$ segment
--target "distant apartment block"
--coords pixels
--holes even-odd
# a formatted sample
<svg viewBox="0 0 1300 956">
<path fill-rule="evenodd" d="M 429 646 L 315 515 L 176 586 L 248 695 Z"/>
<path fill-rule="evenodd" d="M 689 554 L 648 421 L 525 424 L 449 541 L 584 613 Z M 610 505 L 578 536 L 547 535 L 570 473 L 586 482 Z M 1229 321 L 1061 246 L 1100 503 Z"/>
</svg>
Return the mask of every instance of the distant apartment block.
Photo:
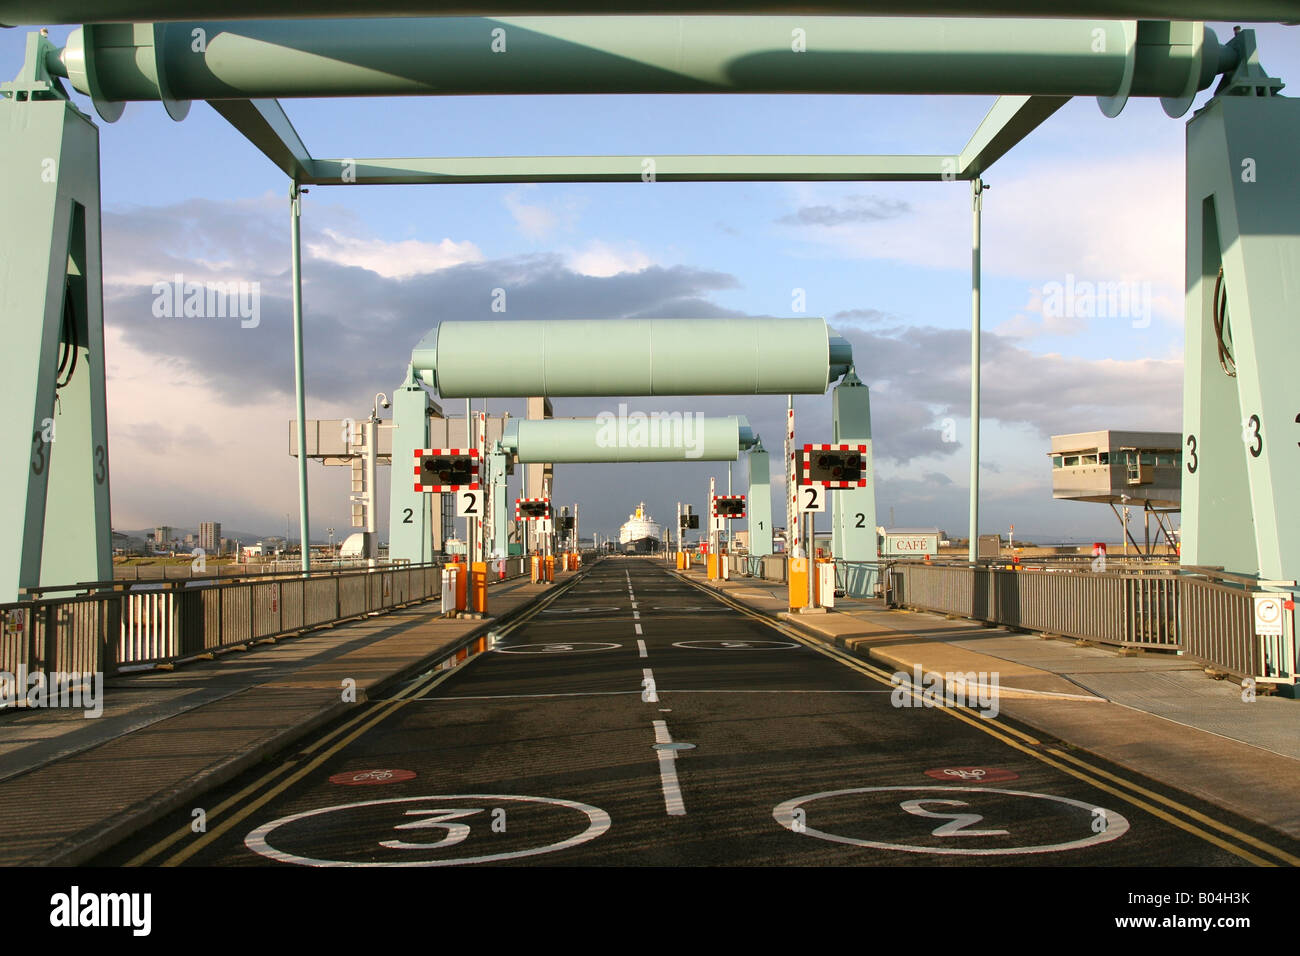
<svg viewBox="0 0 1300 956">
<path fill-rule="evenodd" d="M 199 546 L 206 554 L 216 554 L 220 553 L 222 540 L 221 535 L 221 524 L 217 522 L 201 522 L 199 530 Z"/>
</svg>

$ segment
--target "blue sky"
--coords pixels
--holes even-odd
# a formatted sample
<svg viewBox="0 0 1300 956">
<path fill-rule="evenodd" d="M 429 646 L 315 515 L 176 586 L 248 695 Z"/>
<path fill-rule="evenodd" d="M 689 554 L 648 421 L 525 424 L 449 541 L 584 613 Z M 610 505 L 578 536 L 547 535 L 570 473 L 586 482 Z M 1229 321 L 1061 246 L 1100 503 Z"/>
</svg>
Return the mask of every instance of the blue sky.
<svg viewBox="0 0 1300 956">
<path fill-rule="evenodd" d="M 880 520 L 966 532 L 970 199 L 967 184 L 657 184 L 318 187 L 304 201 L 308 417 L 343 417 L 368 411 L 372 394 L 392 389 L 420 332 L 444 318 L 489 317 L 489 288 L 504 283 L 526 314 L 585 315 L 592 302 L 608 303 L 608 314 L 792 314 L 793 289 L 805 290 L 807 314 L 824 316 L 856 342 L 861 377 L 872 387 Z M 185 122 L 173 123 L 158 104 L 132 104 L 115 125 L 100 122 L 114 526 L 132 528 L 216 519 L 231 527 L 274 533 L 297 508 L 293 466 L 284 443 L 293 402 L 288 325 L 280 320 L 289 256 L 285 177 L 206 105 L 198 102 Z M 983 325 L 986 335 L 982 530 L 1053 539 L 1116 536 L 1108 507 L 1051 500 L 1048 435 L 1107 427 L 1181 430 L 1184 120 L 1168 119 L 1155 101 L 1133 99 L 1119 118 L 1105 119 L 1093 100 L 1074 99 L 989 172 L 984 217 Z M 989 97 L 717 96 L 470 97 L 285 101 L 286 110 L 314 156 L 956 152 L 992 102 Z M 557 499 L 583 502 L 584 529 L 611 532 L 643 497 L 661 520 L 679 499 L 703 503 L 709 473 L 725 476 L 725 465 L 573 466 L 557 471 Z M 161 331 L 148 308 L 150 286 L 180 270 L 195 281 L 217 276 L 261 282 L 269 318 L 259 329 L 202 329 L 174 321 Z M 1141 328 L 1127 318 L 1053 320 L 1042 313 L 1041 290 L 1068 277 L 1145 285 L 1152 293 L 1152 322 Z M 784 398 L 630 400 L 633 408 L 748 414 L 772 448 L 779 445 Z M 312 538 L 348 523 L 343 470 L 312 469 Z M 1288 81 L 1300 74 L 1300 30 L 1256 26 L 1264 68 Z M 829 399 L 798 397 L 800 440 L 829 440 Z M 0 72 L 11 77 L 21 64 L 25 29 L 0 31 Z M 188 478 L 178 451 L 212 450 L 222 466 L 197 484 Z M 557 415 L 581 415 L 618 405 L 557 399 Z M 938 440 L 946 419 L 955 422 L 957 442 Z M 53 27 L 50 38 L 60 45 L 69 28 Z M 1226 39 L 1232 24 L 1211 24 Z"/>
</svg>

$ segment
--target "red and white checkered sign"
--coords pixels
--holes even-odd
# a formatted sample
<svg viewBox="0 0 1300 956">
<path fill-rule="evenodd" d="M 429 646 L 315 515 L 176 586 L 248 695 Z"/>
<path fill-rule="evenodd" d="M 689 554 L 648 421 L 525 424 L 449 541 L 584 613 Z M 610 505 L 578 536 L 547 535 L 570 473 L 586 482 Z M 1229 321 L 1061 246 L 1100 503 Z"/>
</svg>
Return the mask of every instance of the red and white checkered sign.
<svg viewBox="0 0 1300 956">
<path fill-rule="evenodd" d="M 478 449 L 415 449 L 414 454 L 414 473 L 416 480 L 413 487 L 416 492 L 451 493 L 463 490 L 479 490 L 480 462 Z M 450 459 L 466 459 L 468 470 L 462 467 L 458 473 L 467 473 L 470 481 L 455 483 L 448 477 L 450 469 L 437 467 Z"/>
<path fill-rule="evenodd" d="M 745 503 L 745 495 L 714 495 L 712 499 L 711 515 L 716 518 L 721 517 L 725 519 L 731 519 L 735 518 L 740 519 L 746 517 Z M 719 514 L 718 507 L 719 502 L 739 502 L 740 506 L 739 513 L 735 513 Z"/>
<path fill-rule="evenodd" d="M 545 497 L 538 498 L 526 498 L 516 499 L 516 520 L 547 520 L 550 516 L 550 499 Z M 525 504 L 529 504 L 533 505 L 542 504 L 545 506 L 545 514 L 522 514 L 523 510 L 520 506 Z"/>
<path fill-rule="evenodd" d="M 797 471 L 797 485 L 817 485 L 829 488 L 863 488 L 867 487 L 866 470 L 866 446 L 862 444 L 805 444 L 801 452 L 795 452 Z M 855 452 L 861 457 L 861 477 L 855 481 L 815 480 L 811 477 L 813 453 L 824 451 Z"/>
</svg>

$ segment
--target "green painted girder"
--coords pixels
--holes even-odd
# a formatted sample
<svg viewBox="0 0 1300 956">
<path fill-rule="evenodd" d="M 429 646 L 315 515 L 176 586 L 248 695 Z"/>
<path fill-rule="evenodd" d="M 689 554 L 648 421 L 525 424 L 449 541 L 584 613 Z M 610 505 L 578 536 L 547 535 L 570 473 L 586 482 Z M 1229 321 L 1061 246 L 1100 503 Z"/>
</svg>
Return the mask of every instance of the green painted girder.
<svg viewBox="0 0 1300 956">
<path fill-rule="evenodd" d="M 472 3 L 465 0 L 337 0 L 193 0 L 184 4 L 165 0 L 0 0 L 0 24 L 21 25 L 178 20 L 199 17 L 254 18 L 473 16 L 485 15 L 678 14 L 800 14 L 810 6 L 797 0 L 621 0 L 507 0 L 491 3 Z M 818 12 L 877 16 L 1038 18 L 1069 17 L 1223 20 L 1242 22 L 1295 22 L 1298 18 L 1293 0 L 1054 0 L 1049 5 L 1039 0 L 816 0 Z"/>
<path fill-rule="evenodd" d="M 313 173 L 303 180 L 305 184 L 331 185 L 364 184 L 630 182 L 763 181 L 936 181 L 959 178 L 954 172 L 959 162 L 957 156 L 793 155 L 629 155 L 619 156 L 454 157 L 397 159 L 317 159 L 312 162 Z"/>
<path fill-rule="evenodd" d="M 756 438 L 744 416 L 707 417 L 694 413 L 628 412 L 625 404 L 617 410 L 589 419 L 512 420 L 507 426 L 501 443 L 505 451 L 514 454 L 521 463 L 544 462 L 553 464 L 712 461 L 736 461 L 740 452 L 753 446 Z"/>
<path fill-rule="evenodd" d="M 443 321 L 412 350 L 411 363 L 415 371 L 444 398 L 555 396 L 781 394 L 820 394 L 853 363 L 850 344 L 830 330 L 823 318 L 729 318 Z"/>
<path fill-rule="evenodd" d="M 385 95 L 656 93 L 787 93 L 992 94 L 1184 97 L 1190 84 L 1202 90 L 1221 69 L 1221 48 L 1213 33 L 1196 24 L 1156 24 L 1140 29 L 1134 20 L 1018 20 L 791 16 L 737 17 L 597 16 L 330 20 L 263 20 L 112 24 L 83 27 L 71 33 L 62 58 L 75 88 L 94 97 L 102 116 L 123 102 Z"/>
<path fill-rule="evenodd" d="M 290 178 L 302 184 L 314 183 L 314 160 L 277 100 L 265 100 L 217 100 L 210 103 L 214 110 L 231 124 Z"/>
</svg>

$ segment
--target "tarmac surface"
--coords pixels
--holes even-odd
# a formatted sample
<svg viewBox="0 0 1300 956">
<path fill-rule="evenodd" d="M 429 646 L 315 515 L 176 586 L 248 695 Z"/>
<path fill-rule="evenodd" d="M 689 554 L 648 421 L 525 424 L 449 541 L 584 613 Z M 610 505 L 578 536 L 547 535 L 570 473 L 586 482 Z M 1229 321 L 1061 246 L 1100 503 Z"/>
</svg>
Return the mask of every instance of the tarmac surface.
<svg viewBox="0 0 1300 956">
<path fill-rule="evenodd" d="M 972 685 L 963 700 L 939 700 L 872 664 L 728 602 L 651 559 L 615 557 L 602 560 L 495 635 L 495 648 L 454 668 L 418 675 L 90 861 L 92 865 L 310 866 L 589 865 L 1199 866 L 1280 865 L 1300 860 L 1300 842 L 1158 780 L 1149 779 L 997 713 Z"/>
</svg>

